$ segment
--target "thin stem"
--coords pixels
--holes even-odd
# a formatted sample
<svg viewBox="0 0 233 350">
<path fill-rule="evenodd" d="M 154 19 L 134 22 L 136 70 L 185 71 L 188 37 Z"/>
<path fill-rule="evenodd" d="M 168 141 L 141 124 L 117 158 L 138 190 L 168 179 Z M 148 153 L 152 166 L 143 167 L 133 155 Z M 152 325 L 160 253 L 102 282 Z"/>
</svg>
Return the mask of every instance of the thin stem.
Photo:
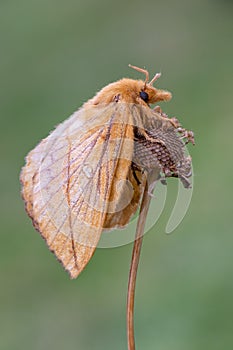
<svg viewBox="0 0 233 350">
<path fill-rule="evenodd" d="M 128 285 L 127 306 L 127 332 L 128 350 L 135 350 L 134 324 L 134 309 L 135 291 L 136 279 L 139 261 L 143 238 L 144 229 L 147 215 L 151 198 L 151 193 L 153 190 L 155 184 L 155 180 L 159 178 L 159 170 L 157 169 L 152 173 L 151 173 L 146 184 L 141 204 L 139 217 L 136 230 L 135 238 L 132 255 L 129 277 Z"/>
</svg>

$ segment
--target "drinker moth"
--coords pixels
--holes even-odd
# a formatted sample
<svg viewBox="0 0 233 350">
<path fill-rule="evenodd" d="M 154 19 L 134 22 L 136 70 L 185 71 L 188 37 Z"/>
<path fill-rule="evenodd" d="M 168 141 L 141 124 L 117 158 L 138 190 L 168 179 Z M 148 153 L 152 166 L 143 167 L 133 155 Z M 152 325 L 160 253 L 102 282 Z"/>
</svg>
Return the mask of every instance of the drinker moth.
<svg viewBox="0 0 233 350">
<path fill-rule="evenodd" d="M 49 248 L 53 252 L 72 278 L 76 278 L 85 267 L 93 254 L 100 238 L 102 231 L 125 227 L 139 207 L 151 170 L 158 168 L 163 182 L 168 177 L 179 177 L 186 188 L 190 186 L 188 179 L 191 175 L 191 158 L 184 155 L 184 144 L 190 141 L 194 143 L 193 133 L 182 128 L 177 119 L 168 117 L 157 105 L 154 109 L 150 105 L 162 101 L 170 101 L 171 93 L 167 91 L 158 89 L 153 86 L 161 74 L 156 74 L 150 82 L 148 71 L 134 66 L 130 67 L 145 75 L 145 80 L 136 80 L 125 78 L 106 86 L 88 101 L 69 118 L 59 125 L 26 156 L 26 163 L 21 172 L 22 196 L 25 202 L 26 211 L 31 218 L 34 226 L 45 240 Z"/>
</svg>

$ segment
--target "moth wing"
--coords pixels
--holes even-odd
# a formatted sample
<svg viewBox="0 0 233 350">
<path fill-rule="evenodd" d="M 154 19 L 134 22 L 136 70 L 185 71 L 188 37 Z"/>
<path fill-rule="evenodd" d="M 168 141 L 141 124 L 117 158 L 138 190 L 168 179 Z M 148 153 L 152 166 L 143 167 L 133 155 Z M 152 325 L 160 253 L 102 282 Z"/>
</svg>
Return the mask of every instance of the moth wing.
<svg viewBox="0 0 233 350">
<path fill-rule="evenodd" d="M 106 216 L 104 224 L 104 229 L 109 230 L 114 228 L 118 228 L 122 229 L 128 224 L 131 218 L 135 213 L 138 209 L 143 190 L 144 190 L 146 181 L 146 175 L 141 172 L 134 172 L 131 166 L 132 162 L 128 163 L 128 172 L 126 180 L 121 180 L 125 182 L 121 190 L 114 191 L 118 194 L 117 207 L 113 213 L 109 210 Z M 119 170 L 121 170 L 122 166 L 121 162 L 119 162 Z M 116 187 L 118 182 L 114 180 L 114 186 L 116 183 Z M 121 172 L 121 179 L 123 174 Z"/>
<path fill-rule="evenodd" d="M 29 153 L 26 159 L 26 164 L 21 173 L 22 193 L 27 211 L 32 220 L 34 225 L 46 241 L 49 248 L 63 265 L 72 278 L 76 278 L 86 265 L 93 254 L 107 219 L 107 215 L 114 216 L 114 212 L 120 212 L 126 204 L 121 202 L 126 186 L 124 181 L 127 179 L 132 158 L 133 150 L 133 130 L 130 110 L 126 108 L 126 105 L 113 103 L 104 106 L 83 108 L 76 112 L 70 118 L 60 125 L 46 138 Z"/>
</svg>

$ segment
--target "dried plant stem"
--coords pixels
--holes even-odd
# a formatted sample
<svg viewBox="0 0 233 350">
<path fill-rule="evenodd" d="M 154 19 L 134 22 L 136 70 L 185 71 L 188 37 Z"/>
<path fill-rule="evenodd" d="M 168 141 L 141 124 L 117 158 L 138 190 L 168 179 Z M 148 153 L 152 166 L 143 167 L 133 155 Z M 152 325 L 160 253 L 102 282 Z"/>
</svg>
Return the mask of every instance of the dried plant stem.
<svg viewBox="0 0 233 350">
<path fill-rule="evenodd" d="M 130 269 L 128 285 L 127 306 L 127 332 L 128 350 L 135 350 L 134 324 L 134 309 L 135 289 L 137 272 L 142 244 L 145 224 L 151 198 L 151 193 L 150 193 L 153 189 L 153 185 L 155 184 L 155 180 L 159 178 L 159 170 L 156 169 L 153 173 L 151 173 L 146 185 L 145 188 L 141 204 L 139 217 L 138 219 L 133 249 Z M 147 187 L 149 183 L 149 188 Z"/>
</svg>

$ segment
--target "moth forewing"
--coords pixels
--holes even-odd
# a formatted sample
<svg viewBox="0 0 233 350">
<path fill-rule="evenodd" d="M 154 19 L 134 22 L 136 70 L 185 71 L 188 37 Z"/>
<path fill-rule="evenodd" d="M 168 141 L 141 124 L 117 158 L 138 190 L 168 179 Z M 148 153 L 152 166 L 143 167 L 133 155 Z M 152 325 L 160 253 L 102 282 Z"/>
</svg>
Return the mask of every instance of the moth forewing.
<svg viewBox="0 0 233 350">
<path fill-rule="evenodd" d="M 133 130 L 131 122 L 127 123 L 128 108 L 122 116 L 122 106 L 95 107 L 93 111 L 82 109 L 75 114 L 63 124 L 60 125 L 28 155 L 26 164 L 21 173 L 21 179 L 23 186 L 22 194 L 26 203 L 26 208 L 33 221 L 34 225 L 45 239 L 49 247 L 68 271 L 72 277 L 76 277 L 82 270 L 92 255 L 98 242 L 101 232 L 105 226 L 123 226 L 129 221 L 130 211 L 135 212 L 137 205 L 131 205 L 134 190 L 129 197 L 125 197 L 128 175 L 133 153 Z M 126 208 L 123 217 L 115 222 L 109 218 L 116 213 Z M 96 117 L 90 122 L 94 112 Z"/>
</svg>

